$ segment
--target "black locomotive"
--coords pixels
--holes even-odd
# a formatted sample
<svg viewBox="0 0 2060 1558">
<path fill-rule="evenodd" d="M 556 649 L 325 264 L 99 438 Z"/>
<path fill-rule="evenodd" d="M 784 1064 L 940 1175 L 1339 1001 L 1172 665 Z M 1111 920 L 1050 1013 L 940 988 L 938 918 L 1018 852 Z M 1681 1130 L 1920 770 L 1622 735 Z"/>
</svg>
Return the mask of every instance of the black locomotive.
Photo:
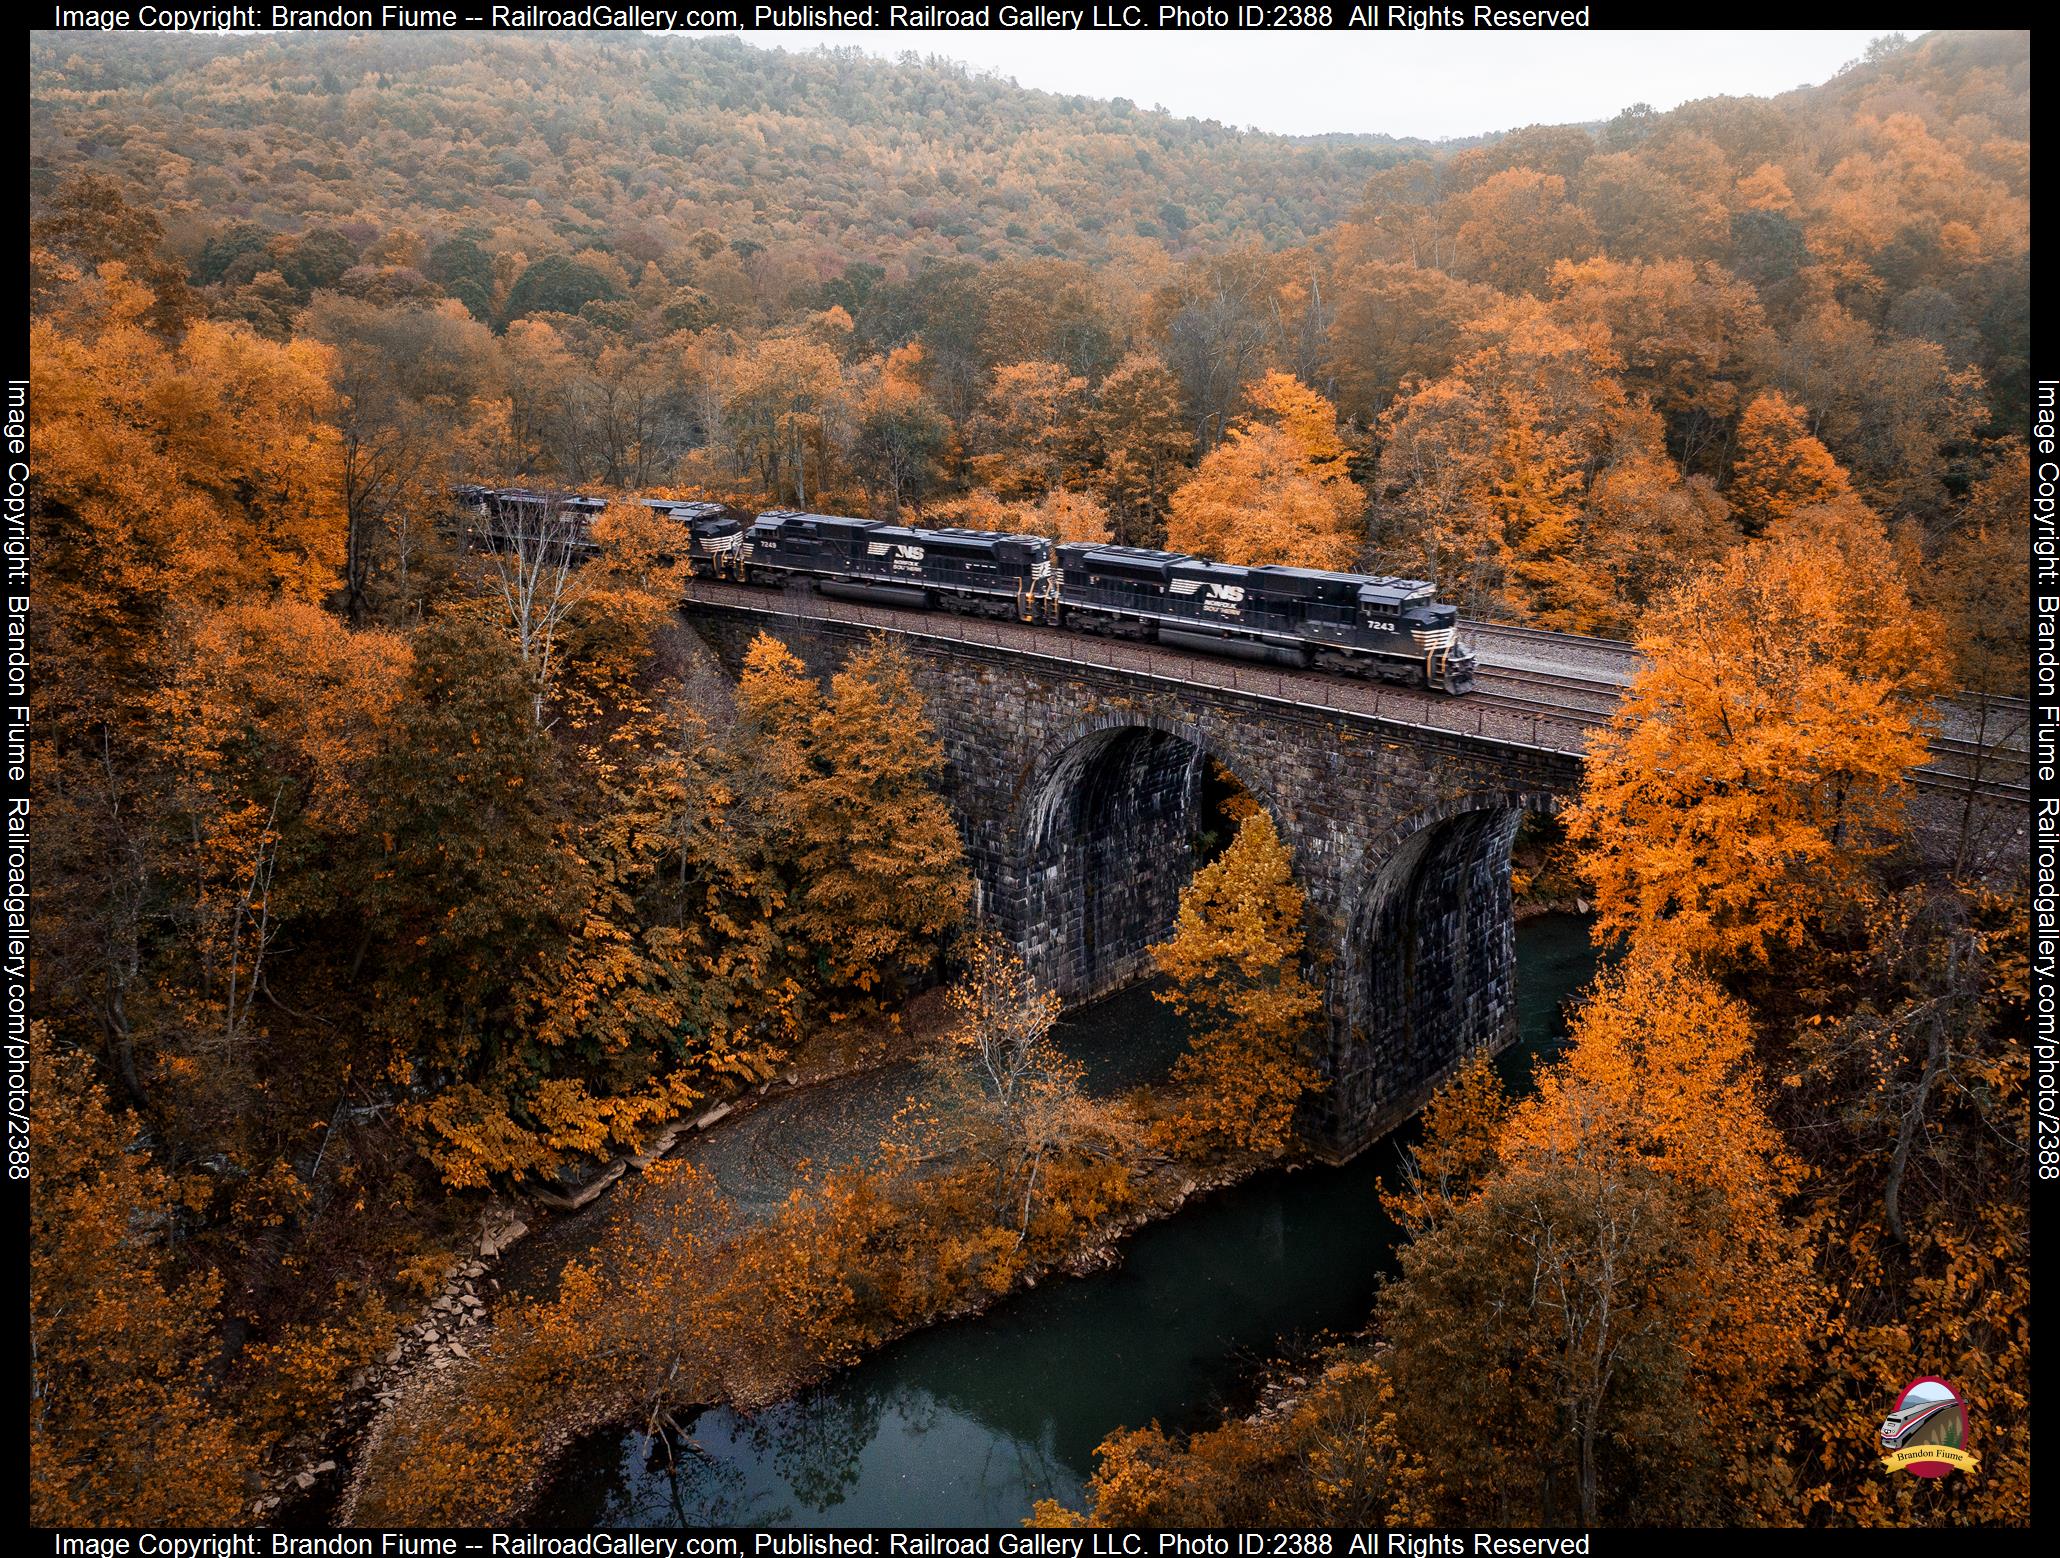
<svg viewBox="0 0 2060 1558">
<path fill-rule="evenodd" d="M 639 499 L 677 519 L 686 530 L 691 572 L 745 583 L 805 580 L 822 593 L 913 607 L 1033 622 L 1462 693 L 1473 686 L 1474 656 L 1459 642 L 1457 612 L 1422 581 L 1278 566 L 1238 567 L 1184 554 L 960 529 L 910 527 L 851 517 L 772 509 L 746 521 L 718 504 Z M 542 496 L 524 491 L 467 488 L 458 490 L 461 503 L 488 517 Z M 566 500 L 568 542 L 585 547 L 588 499 Z"/>
</svg>

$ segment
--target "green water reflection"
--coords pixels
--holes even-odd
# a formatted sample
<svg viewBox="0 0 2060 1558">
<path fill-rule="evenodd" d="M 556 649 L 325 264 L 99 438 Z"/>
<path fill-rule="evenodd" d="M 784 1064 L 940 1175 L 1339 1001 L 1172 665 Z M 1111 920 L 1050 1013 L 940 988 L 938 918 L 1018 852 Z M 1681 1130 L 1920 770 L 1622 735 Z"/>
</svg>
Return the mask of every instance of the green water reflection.
<svg viewBox="0 0 2060 1558">
<path fill-rule="evenodd" d="M 1167 1427 L 1197 1426 L 1213 1418 L 1260 1363 L 1297 1339 L 1359 1326 L 1379 1275 L 1391 1269 L 1395 1230 L 1377 1209 L 1375 1179 L 1392 1172 L 1403 1132 L 1345 1166 L 1269 1174 L 1211 1198 L 1133 1237 L 1119 1270 L 1087 1280 L 1056 1282 L 1016 1298 L 989 1316 L 916 1335 L 796 1400 L 747 1420 L 725 1409 L 703 1414 L 672 1453 L 634 1433 L 593 1436 L 567 1460 L 537 1516 L 562 1525 L 788 1524 L 805 1525 L 982 1525 L 1020 1522 L 1038 1497 L 1078 1498 L 1097 1444 L 1112 1428 L 1157 1420 Z M 1507 1080 L 1521 1084 L 1534 1058 L 1560 1041 L 1560 1003 L 1595 967 L 1584 918 L 1556 914 L 1518 928 L 1520 1040 L 1499 1062 Z M 1140 1053 L 1166 1064 L 1180 1043 L 1163 1010 L 1138 988 L 1070 1018 L 1065 1039 L 1104 1088 L 1134 1079 Z"/>
</svg>

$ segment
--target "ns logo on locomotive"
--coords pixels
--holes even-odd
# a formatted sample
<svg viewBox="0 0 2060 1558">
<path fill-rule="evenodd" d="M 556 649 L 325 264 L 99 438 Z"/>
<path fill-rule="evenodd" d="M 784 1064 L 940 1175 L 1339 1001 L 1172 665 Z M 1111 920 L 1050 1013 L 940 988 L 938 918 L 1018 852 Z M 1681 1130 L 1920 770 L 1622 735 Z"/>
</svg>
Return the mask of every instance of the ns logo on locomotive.
<svg viewBox="0 0 2060 1558">
<path fill-rule="evenodd" d="M 764 585 L 805 582 L 823 594 L 961 614 L 989 616 L 1413 685 L 1456 695 L 1472 689 L 1476 658 L 1459 637 L 1456 607 L 1435 600 L 1432 586 L 1422 581 L 1269 565 L 1238 567 L 1180 553 L 952 528 L 921 528 L 779 508 L 753 516 L 710 503 L 639 499 L 679 523 L 688 538 L 687 565 L 693 576 Z M 455 489 L 454 497 L 488 546 L 518 535 L 556 535 L 572 550 L 589 550 L 588 527 L 607 502 L 592 497 L 471 486 Z"/>
</svg>

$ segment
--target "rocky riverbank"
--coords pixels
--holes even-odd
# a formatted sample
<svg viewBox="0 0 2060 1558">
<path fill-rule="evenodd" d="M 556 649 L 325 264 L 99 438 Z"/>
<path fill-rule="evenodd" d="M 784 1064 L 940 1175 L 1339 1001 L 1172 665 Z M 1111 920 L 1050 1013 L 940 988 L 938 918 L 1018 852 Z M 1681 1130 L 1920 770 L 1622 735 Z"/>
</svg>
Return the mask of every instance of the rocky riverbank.
<svg viewBox="0 0 2060 1558">
<path fill-rule="evenodd" d="M 754 1134 L 760 1109 L 780 1110 L 882 1084 L 908 1074 L 912 1057 L 934 1041 L 945 1019 L 940 991 L 924 993 L 888 1019 L 834 1027 L 795 1055 L 781 1077 L 703 1108 L 660 1129 L 637 1152 L 589 1160 L 551 1185 L 530 1186 L 514 1196 L 490 1198 L 481 1208 L 474 1239 L 451 1251 L 448 1275 L 380 1359 L 352 1373 L 344 1400 L 325 1425 L 296 1442 L 270 1467 L 266 1489 L 251 1503 L 252 1518 L 271 1525 L 347 1525 L 360 1490 L 365 1458 L 395 1411 L 434 1388 L 447 1372 L 467 1366 L 492 1333 L 492 1313 L 504 1300 L 549 1293 L 564 1265 L 599 1238 L 609 1211 L 610 1191 L 631 1173 L 678 1152 L 709 1153 L 709 1143 Z M 747 1201 L 772 1205 L 785 1196 L 786 1185 L 762 1181 Z"/>
<path fill-rule="evenodd" d="M 680 1133 L 672 1155 L 714 1179 L 720 1191 L 748 1221 L 770 1217 L 804 1178 L 796 1160 L 805 1157 L 819 1171 L 868 1156 L 923 1082 L 913 1058 L 939 1024 L 913 1019 L 897 1030 L 905 1040 L 892 1055 L 875 1052 L 866 1065 L 812 1075 L 737 1102 L 729 1114 L 703 1129 Z M 914 1331 L 969 1317 L 1054 1275 L 1083 1275 L 1116 1266 L 1125 1240 L 1140 1227 L 1167 1217 L 1194 1199 L 1266 1166 L 1257 1158 L 1214 1164 L 1205 1172 L 1163 1158 L 1137 1162 L 1125 1210 L 1084 1227 L 1073 1245 L 1025 1268 L 1003 1289 L 978 1288 L 960 1302 L 868 1339 L 872 1351 Z M 412 1414 L 447 1410 L 470 1362 L 493 1335 L 492 1322 L 456 1337 L 464 1357 L 451 1355 L 435 1306 L 422 1322 L 440 1333 L 434 1351 L 411 1352 L 400 1360 L 401 1378 L 383 1380 L 372 1397 L 376 1411 L 358 1440 L 334 1518 L 347 1523 L 367 1491 L 366 1474 L 389 1430 L 408 1436 L 422 1420 Z M 611 1234 L 611 1219 L 638 1212 L 636 1200 L 604 1195 L 581 1210 L 552 1216 L 492 1278 L 495 1299 L 549 1297 L 564 1266 Z M 1158 1078 L 1185 1043 L 1177 1026 L 1156 1033 L 1157 1019 L 1149 1015 L 1102 1034 L 1103 1052 L 1086 1057 L 1095 1090 L 1106 1096 Z M 723 1383 L 726 1403 L 745 1411 L 759 1411 L 790 1394 L 801 1381 L 785 1375 L 758 1380 L 743 1372 Z M 536 1459 L 539 1480 L 568 1442 L 600 1422 L 554 1422 Z"/>
</svg>

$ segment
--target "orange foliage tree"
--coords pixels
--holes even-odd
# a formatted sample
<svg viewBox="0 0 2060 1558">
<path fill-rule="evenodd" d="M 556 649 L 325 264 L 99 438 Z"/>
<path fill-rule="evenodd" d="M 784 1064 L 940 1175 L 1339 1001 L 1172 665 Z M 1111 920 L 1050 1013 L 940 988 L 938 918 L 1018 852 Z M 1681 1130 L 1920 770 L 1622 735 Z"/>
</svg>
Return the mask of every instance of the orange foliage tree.
<svg viewBox="0 0 2060 1558">
<path fill-rule="evenodd" d="M 1719 966 L 1764 962 L 1780 948 L 1799 945 L 1813 921 L 1847 915 L 1864 880 L 1857 866 L 1899 830 L 1905 772 L 1925 756 L 1921 729 L 1938 662 L 1938 625 L 1911 602 L 1878 523 L 1864 513 L 1814 510 L 1816 535 L 1788 534 L 1740 550 L 1649 614 L 1639 640 L 1648 659 L 1610 725 L 1591 745 L 1583 794 L 1567 823 L 1596 892 L 1599 933 L 1670 945 Z"/>
<path fill-rule="evenodd" d="M 97 1527 L 116 1522 L 193 1526 L 238 1524 L 256 1456 L 213 1401 L 209 1384 L 220 1283 L 212 1274 L 180 1282 L 167 1275 L 168 1245 L 180 1208 L 172 1180 L 132 1146 L 133 1129 L 112 1112 L 85 1058 L 52 1050 L 39 1023 L 33 1034 L 34 1144 L 37 1167 L 30 1186 L 30 1386 L 28 1408 L 30 1515 L 39 1525 Z"/>
<path fill-rule="evenodd" d="M 758 743 L 772 786 L 764 799 L 794 870 L 785 923 L 814 955 L 826 990 L 864 997 L 932 965 L 942 936 L 958 923 L 970 898 L 970 881 L 955 826 L 931 784 L 943 761 L 905 655 L 881 639 L 854 653 L 832 679 L 828 697 L 786 647 L 761 634 L 747 653 L 737 701 L 750 739 Z"/>
<path fill-rule="evenodd" d="M 1051 1499 L 1039 1500 L 1029 1524 L 1042 1528 L 1267 1526 L 1280 1527 L 1372 1526 L 1390 1518 L 1408 1518 L 1407 1486 L 1416 1478 L 1404 1450 L 1408 1435 L 1390 1384 L 1378 1362 L 1345 1356 L 1327 1364 L 1285 1411 L 1229 1423 L 1179 1441 L 1154 1425 L 1110 1434 L 1096 1449 L 1096 1470 L 1087 1487 L 1089 1508 L 1076 1512 Z"/>
<path fill-rule="evenodd" d="M 1740 418 L 1731 480 L 1726 493 L 1746 533 L 1760 536 L 1772 525 L 1807 509 L 1848 499 L 1852 489 L 1846 472 L 1809 430 L 1802 407 L 1776 390 L 1756 396 Z"/>
<path fill-rule="evenodd" d="M 1806 1335 L 1821 1311 L 1800 1234 L 1781 1213 L 1801 1174 L 1767 1117 L 1752 1063 L 1749 1015 L 1704 976 L 1670 957 L 1639 954 L 1599 980 L 1575 1020 L 1571 1048 L 1493 1135 L 1492 1165 L 1481 1171 L 1481 1108 L 1449 1108 L 1434 1124 L 1459 1128 L 1454 1142 L 1432 1137 L 1418 1184 L 1450 1183 L 1439 1167 L 1457 1161 L 1471 1178 L 1404 1251 L 1402 1277 L 1383 1291 L 1377 1315 L 1399 1409 L 1410 1426 L 1405 1458 L 1421 1466 L 1424 1513 L 1453 1522 L 1531 1523 L 1633 1521 L 1646 1508 L 1713 1523 L 1780 1518 L 1794 1492 L 1779 1393 L 1799 1376 Z"/>
<path fill-rule="evenodd" d="M 1346 451 L 1331 403 L 1287 375 L 1273 372 L 1246 389 L 1254 410 L 1173 494 L 1165 541 L 1171 548 L 1245 566 L 1273 563 L 1332 569 L 1348 567 L 1359 546 L 1363 496 L 1346 470 Z"/>
<path fill-rule="evenodd" d="M 1380 463 L 1377 550 L 1479 613 L 1504 613 L 1565 631 L 1624 633 L 1651 598 L 1694 564 L 1715 560 L 1733 538 L 1721 500 L 1700 479 L 1685 483 L 1667 454 L 1661 418 L 1628 394 L 1618 376 L 1623 361 L 1593 321 L 1569 329 L 1536 305 L 1512 305 L 1475 323 L 1469 333 L 1476 346 L 1445 377 L 1419 386 L 1388 408 Z"/>
</svg>

